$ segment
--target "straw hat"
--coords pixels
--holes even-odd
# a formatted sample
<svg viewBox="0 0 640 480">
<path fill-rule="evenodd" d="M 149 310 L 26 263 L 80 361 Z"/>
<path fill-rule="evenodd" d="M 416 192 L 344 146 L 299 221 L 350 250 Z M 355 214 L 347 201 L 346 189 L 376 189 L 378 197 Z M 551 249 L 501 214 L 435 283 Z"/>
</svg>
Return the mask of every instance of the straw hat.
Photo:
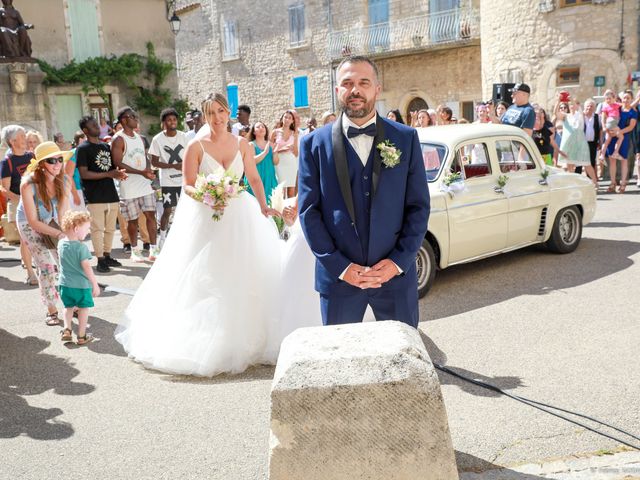
<svg viewBox="0 0 640 480">
<path fill-rule="evenodd" d="M 55 142 L 49 141 L 40 144 L 36 147 L 34 152 L 35 156 L 31 161 L 27 169 L 29 172 L 33 172 L 37 169 L 40 162 L 50 158 L 58 157 L 62 156 L 65 162 L 73 156 L 74 151 L 61 151 Z"/>
</svg>

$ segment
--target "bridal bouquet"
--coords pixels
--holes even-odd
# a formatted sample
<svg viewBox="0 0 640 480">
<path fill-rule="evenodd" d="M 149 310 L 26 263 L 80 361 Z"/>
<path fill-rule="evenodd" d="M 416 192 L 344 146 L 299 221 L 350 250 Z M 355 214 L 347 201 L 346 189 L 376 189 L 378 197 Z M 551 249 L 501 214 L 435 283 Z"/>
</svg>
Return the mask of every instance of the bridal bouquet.
<svg viewBox="0 0 640 480">
<path fill-rule="evenodd" d="M 230 199 L 238 196 L 242 191 L 247 190 L 245 186 L 239 184 L 239 178 L 230 171 L 219 168 L 216 172 L 207 175 L 199 173 L 194 186 L 196 191 L 192 198 L 208 206 L 213 210 L 212 218 L 215 222 L 220 220 Z"/>
</svg>

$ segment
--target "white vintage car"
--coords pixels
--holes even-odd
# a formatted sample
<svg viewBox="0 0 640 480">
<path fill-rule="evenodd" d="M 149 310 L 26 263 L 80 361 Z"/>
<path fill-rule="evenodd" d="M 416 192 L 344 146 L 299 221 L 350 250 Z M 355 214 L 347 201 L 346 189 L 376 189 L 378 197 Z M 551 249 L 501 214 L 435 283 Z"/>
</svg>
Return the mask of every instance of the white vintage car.
<svg viewBox="0 0 640 480">
<path fill-rule="evenodd" d="M 593 219 L 596 206 L 596 189 L 586 177 L 546 166 L 532 139 L 519 128 L 492 124 L 479 125 L 473 124 L 423 128 L 418 129 L 431 198 L 431 212 L 427 233 L 417 257 L 419 295 L 424 296 L 433 284 L 437 270 L 543 242 L 552 252 L 569 253 L 576 249 L 581 239 L 582 227 Z"/>
</svg>

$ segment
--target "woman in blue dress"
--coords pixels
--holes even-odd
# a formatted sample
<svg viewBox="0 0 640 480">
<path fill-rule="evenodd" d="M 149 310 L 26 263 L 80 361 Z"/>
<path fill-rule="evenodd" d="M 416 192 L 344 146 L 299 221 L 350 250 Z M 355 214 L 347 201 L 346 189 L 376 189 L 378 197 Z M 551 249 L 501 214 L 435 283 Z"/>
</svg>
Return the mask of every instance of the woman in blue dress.
<svg viewBox="0 0 640 480">
<path fill-rule="evenodd" d="M 250 145 L 254 148 L 256 165 L 259 174 L 262 181 L 267 201 L 269 204 L 271 194 L 278 184 L 275 167 L 278 163 L 278 155 L 273 149 L 268 140 L 269 132 L 267 126 L 262 122 L 255 122 L 251 128 L 249 135 Z M 253 195 L 252 189 L 249 185 L 247 191 Z"/>
<path fill-rule="evenodd" d="M 624 139 L 619 151 L 619 155 L 623 158 L 620 161 L 621 168 L 620 185 L 617 193 L 624 193 L 625 191 L 629 174 L 628 167 L 628 155 L 630 142 L 630 138 L 638 120 L 638 112 L 632 104 L 633 100 L 633 95 L 631 91 L 627 90 L 622 94 L 622 106 L 620 110 L 620 117 L 618 125 L 622 134 L 624 135 Z M 617 161 L 613 156 L 616 142 L 611 141 L 606 152 L 609 162 L 609 172 L 611 180 L 610 186 L 608 192 L 614 192 L 616 187 Z"/>
</svg>

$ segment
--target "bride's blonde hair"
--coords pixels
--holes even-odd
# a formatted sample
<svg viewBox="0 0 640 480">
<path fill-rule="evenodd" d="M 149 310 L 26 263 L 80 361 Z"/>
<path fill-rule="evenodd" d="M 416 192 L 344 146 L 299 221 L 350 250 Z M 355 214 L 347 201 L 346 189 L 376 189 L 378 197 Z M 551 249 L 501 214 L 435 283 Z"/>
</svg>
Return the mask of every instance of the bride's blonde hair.
<svg viewBox="0 0 640 480">
<path fill-rule="evenodd" d="M 205 120 L 208 124 L 210 114 L 213 108 L 213 103 L 215 102 L 219 103 L 229 114 L 231 111 L 227 99 L 223 95 L 219 93 L 212 93 L 207 96 L 201 105 L 201 109 L 205 118 Z"/>
</svg>

